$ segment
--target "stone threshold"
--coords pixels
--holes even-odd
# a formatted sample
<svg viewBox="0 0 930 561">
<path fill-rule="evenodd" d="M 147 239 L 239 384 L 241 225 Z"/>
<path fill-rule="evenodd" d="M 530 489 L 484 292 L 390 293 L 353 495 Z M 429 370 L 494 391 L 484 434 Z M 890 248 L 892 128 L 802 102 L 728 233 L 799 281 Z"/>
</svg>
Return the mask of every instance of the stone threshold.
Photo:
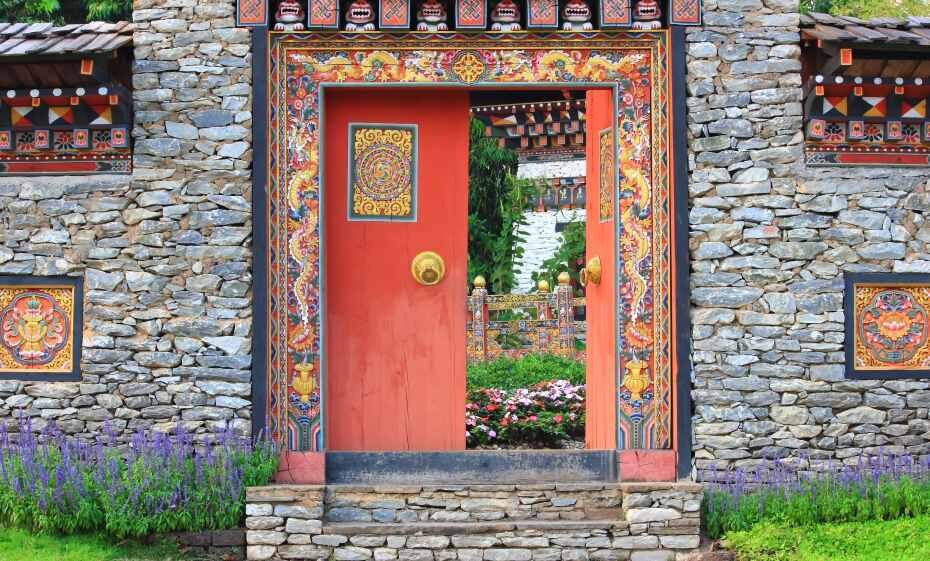
<svg viewBox="0 0 930 561">
<path fill-rule="evenodd" d="M 535 520 L 480 522 L 454 522 L 370 523 L 325 523 L 322 528 L 322 534 L 347 535 L 453 535 L 499 533 L 516 531 L 535 530 L 544 532 L 590 530 L 623 530 L 629 527 L 629 522 L 612 519 L 602 519 L 600 520 Z"/>
<path fill-rule="evenodd" d="M 311 485 L 299 484 L 273 484 L 261 487 L 251 487 L 247 489 L 247 500 L 251 502 L 289 502 L 295 499 L 295 494 L 330 492 L 390 494 L 414 494 L 422 492 L 451 492 L 468 490 L 489 492 L 528 491 L 542 491 L 551 490 L 567 492 L 586 491 L 596 491 L 610 489 L 617 489 L 624 493 L 642 493 L 666 490 L 696 493 L 703 489 L 702 484 L 687 480 L 673 482 L 614 482 L 610 483 L 598 482 L 581 482 L 565 483 L 545 482 L 529 484 L 486 484 L 430 485 L 366 485 L 344 484 Z"/>
</svg>

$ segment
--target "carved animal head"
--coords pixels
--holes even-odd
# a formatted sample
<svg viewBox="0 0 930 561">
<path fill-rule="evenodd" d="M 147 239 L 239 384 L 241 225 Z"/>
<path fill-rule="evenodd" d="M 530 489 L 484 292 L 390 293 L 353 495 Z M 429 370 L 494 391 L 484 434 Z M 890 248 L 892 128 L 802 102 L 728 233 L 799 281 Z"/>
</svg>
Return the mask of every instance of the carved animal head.
<svg viewBox="0 0 930 561">
<path fill-rule="evenodd" d="M 633 15 L 634 19 L 640 21 L 650 21 L 659 19 L 661 15 L 661 11 L 656 0 L 639 0 L 635 5 Z"/>
<path fill-rule="evenodd" d="M 374 11 L 368 0 L 354 0 L 348 7 L 346 15 L 347 21 L 357 25 L 369 23 L 374 21 Z"/>
<path fill-rule="evenodd" d="M 502 0 L 497 3 L 491 13 L 491 20 L 498 23 L 516 23 L 520 21 L 521 13 L 519 8 L 513 0 Z"/>
<path fill-rule="evenodd" d="M 438 0 L 424 0 L 420 5 L 417 16 L 418 20 L 421 21 L 431 23 L 436 23 L 445 22 L 447 17 L 445 6 Z"/>
<path fill-rule="evenodd" d="M 283 23 L 295 23 L 304 20 L 304 10 L 300 2 L 293 0 L 282 0 L 279 4 L 275 16 L 275 21 Z"/>
<path fill-rule="evenodd" d="M 583 23 L 589 21 L 591 18 L 591 12 L 590 8 L 585 0 L 569 0 L 564 6 L 562 15 L 565 21 L 576 23 Z"/>
</svg>

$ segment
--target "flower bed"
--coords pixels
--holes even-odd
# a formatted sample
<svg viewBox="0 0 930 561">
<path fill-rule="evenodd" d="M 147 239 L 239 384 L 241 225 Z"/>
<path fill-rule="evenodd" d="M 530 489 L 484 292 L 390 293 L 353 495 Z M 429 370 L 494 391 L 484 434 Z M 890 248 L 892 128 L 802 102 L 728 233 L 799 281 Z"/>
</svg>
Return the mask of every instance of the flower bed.
<svg viewBox="0 0 930 561">
<path fill-rule="evenodd" d="M 64 435 L 51 424 L 39 435 L 33 433 L 29 420 L 21 420 L 16 434 L 10 434 L 4 424 L 0 429 L 0 524 L 65 533 L 100 531 L 120 538 L 179 531 L 193 531 L 238 527 L 244 517 L 244 487 L 267 484 L 275 472 L 277 461 L 273 447 L 263 442 L 255 443 L 228 432 L 209 442 L 198 442 L 179 425 L 175 435 L 153 432 L 137 432 L 128 445 L 119 446 L 113 433 L 107 431 L 93 443 Z"/>
<path fill-rule="evenodd" d="M 583 440 L 585 419 L 585 385 L 573 385 L 568 379 L 536 383 L 532 387 L 509 390 L 486 388 L 473 390 L 468 393 L 466 408 L 466 439 L 469 447 L 502 447 L 561 448 L 571 441 Z"/>
<path fill-rule="evenodd" d="M 779 460 L 767 462 L 751 470 L 704 471 L 700 474 L 706 483 L 703 507 L 705 526 L 710 537 L 718 538 L 729 532 L 745 531 L 762 522 L 772 522 L 794 526 L 803 526 L 821 523 L 884 520 L 930 514 L 930 456 L 917 461 L 909 455 L 881 454 L 861 457 L 855 465 L 836 464 L 824 466 L 824 470 L 812 473 L 799 470 L 795 463 Z"/>
</svg>

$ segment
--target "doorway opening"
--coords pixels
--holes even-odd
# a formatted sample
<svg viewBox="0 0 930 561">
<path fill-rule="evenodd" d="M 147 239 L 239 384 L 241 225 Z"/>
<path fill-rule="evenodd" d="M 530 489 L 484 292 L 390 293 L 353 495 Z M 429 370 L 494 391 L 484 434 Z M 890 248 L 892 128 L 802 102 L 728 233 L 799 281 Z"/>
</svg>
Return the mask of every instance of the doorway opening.
<svg viewBox="0 0 930 561">
<path fill-rule="evenodd" d="M 586 185 L 585 148 L 586 125 L 585 90 L 481 90 L 470 93 L 471 121 L 469 148 L 469 298 L 466 435 L 468 449 L 584 449 L 585 421 L 585 301 L 579 275 L 585 264 Z"/>
<path fill-rule="evenodd" d="M 330 88 L 324 95 L 323 198 L 324 345 L 326 357 L 326 449 L 334 451 L 450 451 L 472 449 L 612 449 L 616 447 L 616 219 L 617 179 L 613 89 L 548 89 Z"/>
</svg>

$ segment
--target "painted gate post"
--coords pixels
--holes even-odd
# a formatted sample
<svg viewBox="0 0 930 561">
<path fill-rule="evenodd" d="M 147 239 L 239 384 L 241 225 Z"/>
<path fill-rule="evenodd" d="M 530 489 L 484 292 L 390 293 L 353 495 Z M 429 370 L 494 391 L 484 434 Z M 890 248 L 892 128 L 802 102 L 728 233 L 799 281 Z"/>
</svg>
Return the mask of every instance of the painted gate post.
<svg viewBox="0 0 930 561">
<path fill-rule="evenodd" d="M 468 355 L 471 360 L 477 362 L 484 362 L 487 358 L 486 329 L 488 318 L 486 281 L 483 276 L 477 275 L 473 282 L 474 287 L 468 301 L 469 311 L 472 317 L 472 328 L 468 334 Z"/>
</svg>

